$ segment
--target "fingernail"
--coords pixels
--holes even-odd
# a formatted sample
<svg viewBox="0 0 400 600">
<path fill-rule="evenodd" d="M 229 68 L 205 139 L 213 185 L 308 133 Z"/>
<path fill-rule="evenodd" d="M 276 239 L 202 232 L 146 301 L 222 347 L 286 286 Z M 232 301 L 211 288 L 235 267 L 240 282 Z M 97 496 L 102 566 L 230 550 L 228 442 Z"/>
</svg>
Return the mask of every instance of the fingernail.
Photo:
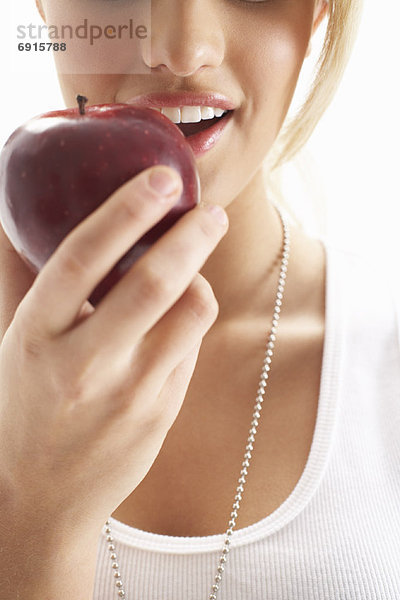
<svg viewBox="0 0 400 600">
<path fill-rule="evenodd" d="M 208 211 L 212 213 L 215 218 L 222 226 L 226 226 L 228 223 L 228 218 L 226 213 L 223 208 L 218 205 L 208 205 L 207 207 Z"/>
<path fill-rule="evenodd" d="M 149 180 L 150 186 L 159 194 L 165 196 L 171 195 L 171 194 L 179 189 L 179 182 L 178 177 L 173 174 L 170 170 L 162 168 L 157 168 L 152 170 Z"/>
</svg>

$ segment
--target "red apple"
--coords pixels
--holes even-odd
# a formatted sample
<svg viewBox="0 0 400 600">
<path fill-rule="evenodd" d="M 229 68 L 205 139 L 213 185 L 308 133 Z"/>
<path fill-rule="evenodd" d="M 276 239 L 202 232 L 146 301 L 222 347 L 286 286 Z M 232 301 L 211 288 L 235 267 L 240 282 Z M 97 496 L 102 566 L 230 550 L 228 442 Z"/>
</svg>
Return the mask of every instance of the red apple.
<svg viewBox="0 0 400 600">
<path fill-rule="evenodd" d="M 166 117 L 153 109 L 124 104 L 107 104 L 84 107 L 86 98 L 78 96 L 80 107 L 42 114 L 19 127 L 8 139 L 0 155 L 0 217 L 4 230 L 17 252 L 34 273 L 38 273 L 65 236 L 125 182 L 146 168 L 159 164 L 171 166 L 179 172 L 183 181 L 183 191 L 178 201 L 165 217 L 132 246 L 94 290 L 88 300 L 95 306 L 139 257 L 186 212 L 199 203 L 200 185 L 194 154 L 182 131 Z"/>
</svg>

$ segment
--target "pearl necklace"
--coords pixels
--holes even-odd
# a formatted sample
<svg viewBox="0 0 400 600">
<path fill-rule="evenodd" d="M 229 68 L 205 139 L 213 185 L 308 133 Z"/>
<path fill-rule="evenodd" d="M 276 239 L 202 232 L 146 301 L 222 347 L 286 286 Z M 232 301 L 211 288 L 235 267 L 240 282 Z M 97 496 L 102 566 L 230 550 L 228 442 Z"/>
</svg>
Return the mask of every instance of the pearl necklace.
<svg viewBox="0 0 400 600">
<path fill-rule="evenodd" d="M 216 600 L 222 578 L 230 549 L 230 541 L 235 525 L 247 475 L 258 425 L 258 420 L 260 416 L 269 374 L 279 317 L 281 308 L 286 277 L 290 246 L 289 227 L 279 207 L 275 205 L 282 221 L 284 242 L 278 286 L 270 336 L 267 345 L 253 414 L 243 462 L 238 485 L 228 527 L 224 544 L 217 568 L 217 572 L 209 595 L 209 600 Z M 119 598 L 127 599 L 119 570 L 119 565 L 111 529 L 111 522 L 107 519 L 105 532 L 112 565 L 113 574 Z"/>
</svg>

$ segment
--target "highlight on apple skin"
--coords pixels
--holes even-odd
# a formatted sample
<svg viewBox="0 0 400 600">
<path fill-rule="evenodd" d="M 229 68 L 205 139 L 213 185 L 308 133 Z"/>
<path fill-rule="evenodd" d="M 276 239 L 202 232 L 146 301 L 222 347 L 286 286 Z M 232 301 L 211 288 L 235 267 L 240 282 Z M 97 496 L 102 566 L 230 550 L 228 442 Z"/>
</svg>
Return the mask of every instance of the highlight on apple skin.
<svg viewBox="0 0 400 600">
<path fill-rule="evenodd" d="M 32 271 L 37 274 L 60 243 L 73 228 L 90 214 L 120 186 L 146 168 L 159 164 L 175 168 L 183 179 L 183 192 L 168 214 L 131 247 L 92 292 L 89 300 L 95 307 L 109 290 L 118 282 L 137 259 L 185 213 L 195 207 L 200 199 L 200 183 L 194 155 L 184 135 L 176 125 L 158 111 L 126 104 L 104 104 L 85 107 L 86 98 L 78 95 L 79 108 L 61 110 L 42 114 L 23 124 L 11 134 L 0 154 L 0 219 L 5 232 L 16 251 Z"/>
</svg>

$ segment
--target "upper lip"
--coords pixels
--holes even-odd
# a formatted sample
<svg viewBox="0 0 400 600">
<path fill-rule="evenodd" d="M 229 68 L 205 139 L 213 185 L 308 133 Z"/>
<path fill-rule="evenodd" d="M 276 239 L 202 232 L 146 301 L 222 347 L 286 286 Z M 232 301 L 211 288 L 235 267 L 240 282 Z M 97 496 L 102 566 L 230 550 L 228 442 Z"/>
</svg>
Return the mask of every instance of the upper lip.
<svg viewBox="0 0 400 600">
<path fill-rule="evenodd" d="M 139 95 L 124 101 L 126 103 L 144 107 L 154 107 L 158 108 L 167 107 L 194 106 L 207 106 L 216 108 L 220 108 L 224 110 L 232 110 L 237 107 L 236 103 L 224 95 L 216 92 L 177 92 L 171 93 L 161 92 L 159 93 L 152 93 Z"/>
</svg>

